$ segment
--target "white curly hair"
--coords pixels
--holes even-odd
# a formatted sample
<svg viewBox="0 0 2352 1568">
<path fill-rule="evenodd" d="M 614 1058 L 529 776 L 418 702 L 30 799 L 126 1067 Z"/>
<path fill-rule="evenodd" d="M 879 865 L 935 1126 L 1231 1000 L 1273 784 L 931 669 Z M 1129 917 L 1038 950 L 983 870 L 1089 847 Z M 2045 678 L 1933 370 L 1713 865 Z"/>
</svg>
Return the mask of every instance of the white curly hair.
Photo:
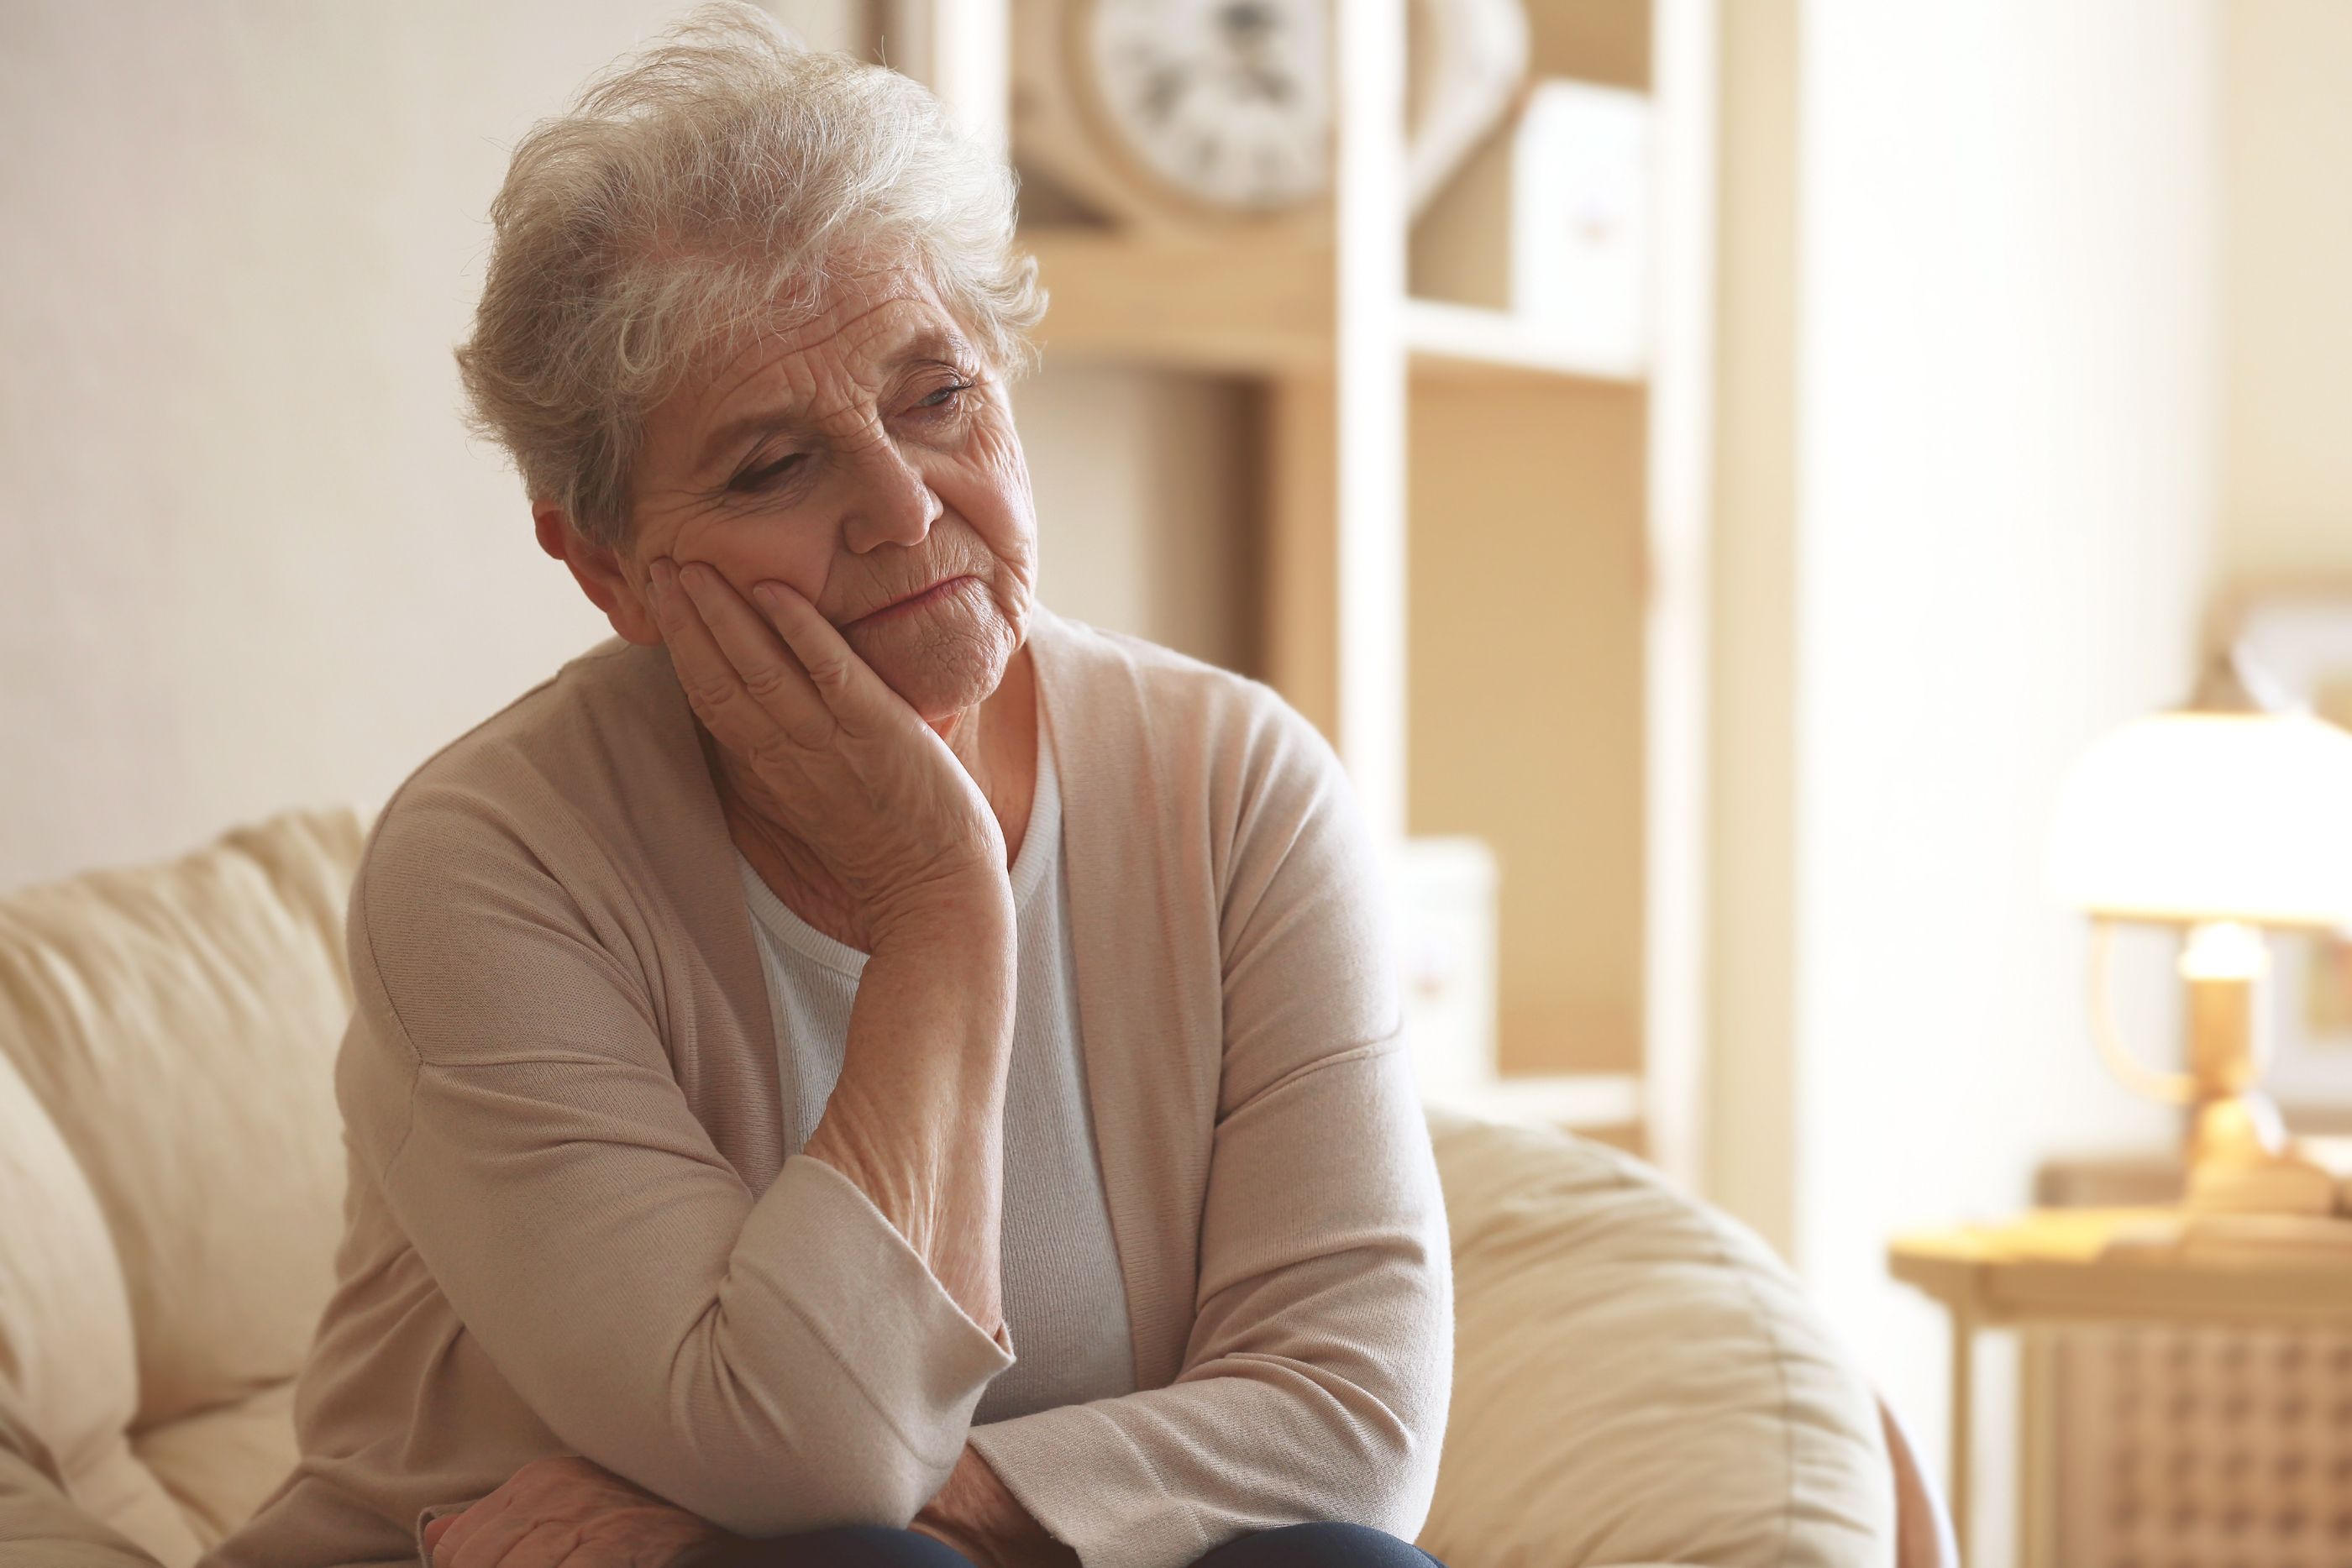
<svg viewBox="0 0 2352 1568">
<path fill-rule="evenodd" d="M 1006 162 L 956 125 L 943 104 L 920 84 L 891 69 L 806 47 L 773 16 L 744 0 L 712 0 L 589 80 L 566 113 L 538 122 L 518 144 L 489 214 L 495 235 L 470 340 L 454 350 L 467 402 L 466 427 L 506 448 L 530 498 L 556 500 L 583 537 L 617 550 L 629 538 L 631 480 L 646 413 L 695 369 L 725 362 L 753 334 L 818 309 L 836 268 L 848 258 L 883 256 L 917 266 L 999 374 L 1018 375 L 1034 361 L 1028 333 L 1045 312 L 1033 259 L 1014 253 L 1015 182 Z"/>
</svg>

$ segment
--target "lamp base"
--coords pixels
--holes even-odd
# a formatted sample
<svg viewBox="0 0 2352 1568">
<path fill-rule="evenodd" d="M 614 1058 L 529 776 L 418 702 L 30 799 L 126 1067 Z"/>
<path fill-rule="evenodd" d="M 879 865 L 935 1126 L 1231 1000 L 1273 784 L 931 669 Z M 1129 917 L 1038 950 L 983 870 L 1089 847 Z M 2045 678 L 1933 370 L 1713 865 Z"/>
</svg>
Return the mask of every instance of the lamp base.
<svg viewBox="0 0 2352 1568">
<path fill-rule="evenodd" d="M 2103 948 L 2095 944 L 2093 962 L 2095 1032 L 2110 1064 L 2126 1082 L 2188 1107 L 2185 1209 L 2189 1215 L 2352 1218 L 2352 1157 L 2322 1158 L 2322 1151 L 2289 1135 L 2275 1103 L 2261 1090 L 2263 1043 L 2268 1039 L 2270 956 L 2262 931 L 2249 923 L 2223 920 L 2193 924 L 2184 942 L 2179 967 L 2187 984 L 2189 1072 L 2167 1075 L 2149 1072 L 2115 1041 L 2105 1008 Z"/>
<path fill-rule="evenodd" d="M 2197 1082 L 2198 1096 L 2190 1106 L 2187 1152 L 2191 1168 L 2210 1166 L 2264 1166 L 2283 1158 L 2304 1156 L 2290 1154 L 2291 1140 L 2273 1101 L 2250 1082 L 2251 1074 L 2232 1063 L 2216 1074 L 2220 1082 Z"/>
<path fill-rule="evenodd" d="M 2290 1139 L 2274 1103 L 2260 1088 L 2261 1045 L 2267 1031 L 2269 956 L 2260 933 L 2252 926 L 2224 922 L 2196 925 L 2184 947 L 2180 967 L 2188 987 L 2191 1103 L 2188 1144 L 2187 1206 L 2192 1212 L 2328 1216 L 2339 1207 L 2340 1177 Z"/>
<path fill-rule="evenodd" d="M 2257 1161 L 2228 1159 L 2205 1160 L 2190 1167 L 2185 1202 L 2191 1212 L 2330 1216 L 2338 1209 L 2340 1183 L 2336 1174 L 2321 1165 L 2290 1151 Z"/>
</svg>

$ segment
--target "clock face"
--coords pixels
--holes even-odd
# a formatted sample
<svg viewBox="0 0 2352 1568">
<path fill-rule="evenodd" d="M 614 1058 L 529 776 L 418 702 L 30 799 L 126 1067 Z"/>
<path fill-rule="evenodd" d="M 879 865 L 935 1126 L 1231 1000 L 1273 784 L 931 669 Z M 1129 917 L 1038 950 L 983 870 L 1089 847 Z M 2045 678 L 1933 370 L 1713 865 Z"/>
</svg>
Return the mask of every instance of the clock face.
<svg viewBox="0 0 2352 1568">
<path fill-rule="evenodd" d="M 1162 181 L 1196 199 L 1223 207 L 1270 211 L 1314 200 L 1328 186 L 1331 103 L 1326 0 L 1096 0 L 1082 16 L 1078 43 L 1099 93 L 1100 107 L 1129 154 Z"/>
</svg>

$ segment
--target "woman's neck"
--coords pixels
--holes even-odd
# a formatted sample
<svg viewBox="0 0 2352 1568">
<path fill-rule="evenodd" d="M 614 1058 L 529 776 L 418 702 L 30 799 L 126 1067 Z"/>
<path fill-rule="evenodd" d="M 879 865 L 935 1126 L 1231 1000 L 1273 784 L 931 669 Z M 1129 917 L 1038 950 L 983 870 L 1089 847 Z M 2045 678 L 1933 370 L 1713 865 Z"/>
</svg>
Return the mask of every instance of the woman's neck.
<svg viewBox="0 0 2352 1568">
<path fill-rule="evenodd" d="M 774 813 L 761 807 L 763 792 L 743 764 L 697 725 L 731 840 L 784 906 L 814 929 L 861 952 L 872 946 L 860 910 L 804 842 L 778 823 Z M 1038 719 L 1032 654 L 1026 643 L 1013 653 L 997 687 L 976 706 L 932 726 L 973 779 L 998 820 L 1010 868 L 1020 853 L 1034 794 Z"/>
</svg>

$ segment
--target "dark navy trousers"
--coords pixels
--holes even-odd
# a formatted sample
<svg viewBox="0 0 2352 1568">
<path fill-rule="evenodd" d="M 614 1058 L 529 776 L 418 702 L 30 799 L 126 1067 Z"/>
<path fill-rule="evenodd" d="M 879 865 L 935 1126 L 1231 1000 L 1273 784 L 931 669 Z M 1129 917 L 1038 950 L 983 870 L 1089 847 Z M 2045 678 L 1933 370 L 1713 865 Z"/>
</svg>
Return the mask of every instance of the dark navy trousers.
<svg viewBox="0 0 2352 1568">
<path fill-rule="evenodd" d="M 733 1544 L 718 1552 L 695 1559 L 694 1568 L 973 1568 L 968 1557 L 938 1541 L 914 1531 L 874 1526 L 856 1526 Z M 1385 1532 L 1360 1524 L 1299 1523 L 1250 1533 L 1216 1547 L 1197 1560 L 1192 1568 L 1444 1568 L 1433 1556 Z"/>
</svg>

